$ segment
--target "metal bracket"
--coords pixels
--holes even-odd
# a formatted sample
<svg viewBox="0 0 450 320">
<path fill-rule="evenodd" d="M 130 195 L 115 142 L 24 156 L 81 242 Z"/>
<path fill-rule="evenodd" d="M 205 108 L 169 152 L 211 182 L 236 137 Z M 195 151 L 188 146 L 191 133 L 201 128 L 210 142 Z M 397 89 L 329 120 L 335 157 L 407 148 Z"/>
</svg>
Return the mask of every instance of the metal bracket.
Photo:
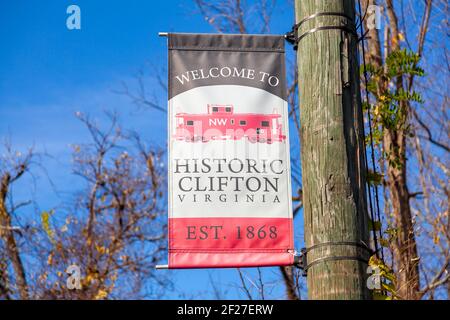
<svg viewBox="0 0 450 320">
<path fill-rule="evenodd" d="M 285 34 L 285 38 L 287 42 L 293 44 L 293 48 L 296 52 L 298 48 L 298 43 L 305 37 L 310 34 L 323 30 L 339 30 L 347 32 L 353 35 L 358 39 L 358 36 L 356 31 L 356 27 L 354 23 L 352 18 L 345 14 L 340 12 L 318 12 L 307 17 L 303 19 L 292 27 L 291 31 Z M 332 25 L 328 25 L 316 27 L 309 30 L 303 33 L 299 37 L 298 30 L 302 24 L 312 19 L 321 16 L 336 16 L 341 17 L 346 19 L 346 25 L 340 26 Z"/>
<path fill-rule="evenodd" d="M 295 255 L 294 258 L 294 266 L 298 268 L 303 270 L 302 276 L 306 277 L 307 275 L 305 267 L 307 266 L 306 254 L 307 252 L 306 248 L 302 248 L 300 252 L 300 255 Z"/>
<path fill-rule="evenodd" d="M 307 253 L 312 250 L 320 247 L 337 245 L 350 246 L 358 247 L 366 251 L 371 255 L 375 252 L 362 242 L 344 241 L 335 242 L 326 242 L 317 244 L 312 246 L 308 248 L 302 248 L 299 255 L 294 256 L 294 266 L 298 268 L 303 270 L 303 276 L 306 277 L 308 269 L 317 264 L 329 261 L 348 260 L 354 260 L 366 263 L 368 263 L 368 259 L 366 259 L 360 256 L 331 256 L 320 258 L 308 263 L 307 258 Z"/>
</svg>

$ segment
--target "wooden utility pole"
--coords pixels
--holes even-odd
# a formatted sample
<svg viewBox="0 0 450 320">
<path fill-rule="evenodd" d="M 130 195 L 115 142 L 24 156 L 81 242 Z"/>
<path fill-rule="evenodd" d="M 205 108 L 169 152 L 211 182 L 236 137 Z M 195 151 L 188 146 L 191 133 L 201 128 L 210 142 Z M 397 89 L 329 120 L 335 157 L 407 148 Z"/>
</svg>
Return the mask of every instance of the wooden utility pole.
<svg viewBox="0 0 450 320">
<path fill-rule="evenodd" d="M 324 15 L 319 14 L 310 18 L 299 26 L 298 31 L 299 42 L 297 55 L 301 122 L 301 141 L 305 240 L 307 249 L 307 278 L 309 299 L 369 299 L 371 295 L 366 285 L 367 273 L 367 261 L 370 255 L 363 245 L 369 245 L 368 219 L 366 199 L 363 120 L 359 81 L 359 68 L 357 54 L 357 38 L 354 33 L 355 5 L 354 0 L 295 0 L 296 23 L 317 13 L 329 13 Z M 328 29 L 314 30 L 325 25 Z M 302 38 L 302 34 L 311 31 Z"/>
</svg>

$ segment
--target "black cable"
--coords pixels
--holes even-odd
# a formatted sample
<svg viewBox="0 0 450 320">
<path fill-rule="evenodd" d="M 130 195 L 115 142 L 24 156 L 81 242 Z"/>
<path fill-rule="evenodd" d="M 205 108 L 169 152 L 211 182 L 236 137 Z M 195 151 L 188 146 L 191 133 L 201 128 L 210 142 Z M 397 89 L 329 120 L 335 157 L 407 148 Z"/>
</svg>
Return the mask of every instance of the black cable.
<svg viewBox="0 0 450 320">
<path fill-rule="evenodd" d="M 368 89 L 368 80 L 366 63 L 365 58 L 364 33 L 363 29 L 362 10 L 361 2 L 362 1 L 358 0 L 358 9 L 360 17 L 360 21 L 359 26 L 362 39 L 361 48 L 362 46 L 362 54 L 364 70 L 365 91 L 366 101 L 368 108 L 367 113 L 368 117 L 369 135 L 370 137 L 371 151 L 372 168 L 374 176 L 376 173 L 375 158 L 373 140 L 372 123 L 370 109 L 370 103 Z M 381 219 L 379 205 L 378 186 L 373 186 L 375 193 L 375 199 L 377 220 L 381 223 Z M 375 222 L 373 212 L 372 200 L 371 191 L 371 186 L 369 181 L 367 181 L 369 198 L 371 214 L 372 224 L 376 223 Z M 376 233 L 375 226 L 373 225 L 374 242 L 376 254 L 378 259 L 378 243 Z M 367 152 L 364 141 L 365 158 L 366 168 L 368 173 L 368 167 Z M 381 247 L 381 258 L 384 264 L 384 254 L 382 244 Z M 382 238 L 381 225 L 380 227 L 380 239 Z M 363 130 L 364 132 L 364 125 Z"/>
</svg>

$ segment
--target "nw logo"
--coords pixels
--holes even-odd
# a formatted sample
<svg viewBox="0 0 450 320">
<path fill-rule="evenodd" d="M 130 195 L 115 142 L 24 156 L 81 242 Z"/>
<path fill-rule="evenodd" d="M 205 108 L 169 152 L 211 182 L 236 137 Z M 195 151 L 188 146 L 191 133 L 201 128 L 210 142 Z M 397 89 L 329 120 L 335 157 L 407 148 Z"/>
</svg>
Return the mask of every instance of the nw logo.
<svg viewBox="0 0 450 320">
<path fill-rule="evenodd" d="M 215 118 L 217 119 L 209 119 L 209 124 L 210 126 L 214 125 L 215 126 L 219 125 L 224 126 L 227 124 L 227 119 L 219 119 Z"/>
</svg>

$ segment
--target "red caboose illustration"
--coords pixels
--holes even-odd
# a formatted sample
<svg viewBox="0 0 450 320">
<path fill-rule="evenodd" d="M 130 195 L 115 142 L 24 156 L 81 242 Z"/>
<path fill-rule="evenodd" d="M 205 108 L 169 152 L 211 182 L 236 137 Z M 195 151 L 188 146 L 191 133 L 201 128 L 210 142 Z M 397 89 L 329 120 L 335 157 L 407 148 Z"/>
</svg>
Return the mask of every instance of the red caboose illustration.
<svg viewBox="0 0 450 320">
<path fill-rule="evenodd" d="M 178 113 L 175 115 L 176 119 L 176 132 L 174 138 L 181 141 L 193 142 L 200 141 L 207 142 L 211 140 L 239 140 L 246 137 L 252 143 L 258 142 L 270 144 L 277 141 L 282 142 L 287 138 L 282 132 L 282 126 L 279 122 L 281 115 L 276 113 L 268 114 L 246 113 L 234 113 L 234 107 L 230 105 L 207 104 L 207 114 L 198 114 Z"/>
</svg>

